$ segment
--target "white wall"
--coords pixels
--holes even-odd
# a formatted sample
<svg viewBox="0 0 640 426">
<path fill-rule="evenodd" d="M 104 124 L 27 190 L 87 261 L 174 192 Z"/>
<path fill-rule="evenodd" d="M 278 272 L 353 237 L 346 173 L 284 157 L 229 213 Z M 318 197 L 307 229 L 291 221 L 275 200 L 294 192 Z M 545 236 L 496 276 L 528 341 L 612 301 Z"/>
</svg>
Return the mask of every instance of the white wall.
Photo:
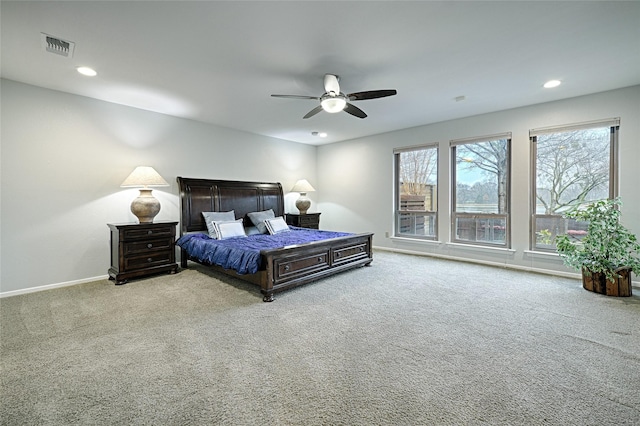
<svg viewBox="0 0 640 426">
<path fill-rule="evenodd" d="M 322 211 L 321 228 L 354 232 L 375 231 L 374 244 L 378 247 L 543 270 L 568 272 L 556 257 L 527 254 L 529 229 L 529 129 L 615 117 L 620 117 L 620 194 L 624 199 L 623 221 L 640 236 L 640 195 L 637 172 L 640 161 L 640 86 L 561 101 L 477 116 L 318 147 L 287 142 L 13 82 L 1 79 L 0 260 L 0 296 L 32 289 L 67 284 L 105 277 L 109 264 L 109 234 L 106 223 L 136 222 L 128 207 L 138 190 L 118 187 L 136 165 L 153 165 L 172 186 L 153 190 L 163 207 L 156 220 L 179 220 L 177 176 L 282 182 L 285 192 L 300 178 L 308 178 L 318 191 L 310 194 L 314 211 Z M 512 251 L 471 248 L 447 244 L 449 237 L 449 140 L 512 131 L 513 135 Z M 385 232 L 393 233 L 393 148 L 433 142 L 440 143 L 439 207 L 444 214 L 439 223 L 440 242 L 415 243 L 385 237 Z M 297 194 L 285 194 L 286 210 L 291 212 Z"/>
<path fill-rule="evenodd" d="M 138 190 L 120 188 L 120 184 L 137 165 L 151 165 L 170 183 L 170 187 L 153 189 L 163 208 L 155 220 L 179 220 L 178 190 L 175 176 L 281 182 L 286 193 L 300 177 L 316 182 L 316 147 L 283 141 L 40 88 L 1 79 L 1 119 L 0 290 L 3 294 L 46 286 L 72 283 L 106 275 L 109 264 L 109 232 L 106 223 L 136 222 L 129 210 L 130 203 L 138 194 Z M 286 211 L 296 211 L 293 203 L 298 194 L 286 194 Z M 317 193 L 309 193 L 313 200 Z"/>
<path fill-rule="evenodd" d="M 621 118 L 619 141 L 620 147 L 620 194 L 624 203 L 622 211 L 624 224 L 640 237 L 640 190 L 638 184 L 638 172 L 640 164 L 640 86 L 450 121 L 323 146 L 318 148 L 319 206 L 323 227 L 331 229 L 375 232 L 374 244 L 382 248 L 485 262 L 519 268 L 569 273 L 557 256 L 528 253 L 529 245 L 530 144 L 528 135 L 529 129 L 617 117 Z M 449 244 L 450 226 L 450 140 L 495 134 L 512 131 L 512 186 L 511 197 L 512 219 L 512 250 L 500 250 Z M 393 236 L 393 148 L 439 143 L 439 242 L 417 242 L 385 237 L 386 232 Z"/>
</svg>

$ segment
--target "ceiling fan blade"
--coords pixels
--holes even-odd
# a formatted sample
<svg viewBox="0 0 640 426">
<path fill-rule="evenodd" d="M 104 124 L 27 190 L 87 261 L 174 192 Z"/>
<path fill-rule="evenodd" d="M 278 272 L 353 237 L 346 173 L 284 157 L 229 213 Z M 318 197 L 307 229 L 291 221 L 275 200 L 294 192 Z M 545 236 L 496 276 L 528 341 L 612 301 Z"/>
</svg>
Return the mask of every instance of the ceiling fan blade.
<svg viewBox="0 0 640 426">
<path fill-rule="evenodd" d="M 304 116 L 303 119 L 306 119 L 311 117 L 323 110 L 322 106 L 320 105 L 313 109 Z"/>
<path fill-rule="evenodd" d="M 357 107 L 349 103 L 347 103 L 344 109 L 344 111 L 352 115 L 363 119 L 367 117 L 367 114 L 363 111 Z"/>
<path fill-rule="evenodd" d="M 300 99 L 318 100 L 321 98 L 317 97 L 310 96 L 296 95 L 285 95 L 273 94 L 270 96 L 275 97 L 283 98 Z"/>
<path fill-rule="evenodd" d="M 340 87 L 338 81 L 339 80 L 338 76 L 331 74 L 325 74 L 324 79 L 324 84 L 325 92 L 328 93 L 333 92 L 337 95 L 340 94 Z"/>
<path fill-rule="evenodd" d="M 379 98 L 396 95 L 398 93 L 394 88 L 389 90 L 381 90 L 367 91 L 352 93 L 346 96 L 352 101 L 355 101 L 373 99 Z"/>
</svg>

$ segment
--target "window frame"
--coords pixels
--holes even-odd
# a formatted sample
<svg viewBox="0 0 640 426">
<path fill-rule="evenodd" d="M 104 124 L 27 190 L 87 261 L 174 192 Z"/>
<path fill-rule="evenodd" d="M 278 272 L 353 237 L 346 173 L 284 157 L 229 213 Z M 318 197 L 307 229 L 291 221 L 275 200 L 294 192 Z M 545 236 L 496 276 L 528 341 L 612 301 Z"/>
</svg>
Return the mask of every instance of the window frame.
<svg viewBox="0 0 640 426">
<path fill-rule="evenodd" d="M 419 240 L 438 241 L 438 199 L 439 181 L 439 168 L 440 150 L 439 143 L 429 143 L 410 147 L 396 148 L 393 150 L 394 158 L 394 212 L 393 237 L 407 238 Z M 435 150 L 436 160 L 435 206 L 435 210 L 414 210 L 402 209 L 401 196 L 401 166 L 400 161 L 402 153 L 423 150 L 431 149 Z M 432 225 L 433 235 L 419 235 L 415 233 L 403 233 L 401 223 L 402 217 L 411 217 L 410 221 L 415 227 L 417 222 L 417 218 L 421 216 L 430 218 Z"/>
<path fill-rule="evenodd" d="M 619 187 L 619 181 L 618 177 L 619 169 L 619 158 L 618 154 L 619 150 L 619 136 L 620 118 L 612 118 L 607 119 L 533 129 L 529 131 L 531 163 L 530 165 L 531 175 L 530 180 L 531 184 L 530 191 L 529 246 L 530 251 L 545 253 L 557 253 L 555 246 L 545 247 L 539 246 L 537 242 L 537 219 L 539 218 L 552 220 L 556 219 L 565 223 L 564 228 L 568 228 L 569 219 L 563 219 L 562 215 L 536 214 L 537 198 L 537 140 L 538 136 L 546 134 L 568 132 L 578 130 L 584 130 L 609 127 L 609 199 L 617 198 Z"/>
<path fill-rule="evenodd" d="M 512 175 L 511 171 L 512 155 L 512 135 L 510 131 L 505 133 L 464 139 L 450 140 L 451 170 L 451 210 L 450 233 L 450 241 L 454 243 L 484 247 L 503 248 L 511 249 L 511 185 Z M 496 141 L 506 139 L 506 172 L 507 176 L 505 192 L 506 194 L 505 213 L 497 213 L 461 212 L 456 211 L 457 198 L 457 175 L 456 152 L 457 147 L 470 144 Z M 464 239 L 458 237 L 457 221 L 459 218 L 466 219 L 474 219 L 476 226 L 475 228 L 477 236 L 477 226 L 480 221 L 489 221 L 504 218 L 505 227 L 504 234 L 504 243 L 495 243 Z"/>
</svg>

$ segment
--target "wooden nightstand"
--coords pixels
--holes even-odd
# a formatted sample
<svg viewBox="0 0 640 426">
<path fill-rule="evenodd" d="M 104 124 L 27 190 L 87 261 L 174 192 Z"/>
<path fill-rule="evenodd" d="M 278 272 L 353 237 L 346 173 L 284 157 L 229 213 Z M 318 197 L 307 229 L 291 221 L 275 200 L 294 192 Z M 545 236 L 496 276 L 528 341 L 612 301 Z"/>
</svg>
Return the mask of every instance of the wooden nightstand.
<svg viewBox="0 0 640 426">
<path fill-rule="evenodd" d="M 108 271 L 109 279 L 114 280 L 117 285 L 125 284 L 129 279 L 164 272 L 176 273 L 179 266 L 175 262 L 175 247 L 174 249 L 177 222 L 159 222 L 142 224 L 135 223 L 121 224 L 107 224 L 111 230 L 111 266 Z"/>
<path fill-rule="evenodd" d="M 319 229 L 319 217 L 321 213 L 308 213 L 303 215 L 299 214 L 288 213 L 285 214 L 286 218 L 286 222 L 288 225 L 306 228 Z"/>
</svg>

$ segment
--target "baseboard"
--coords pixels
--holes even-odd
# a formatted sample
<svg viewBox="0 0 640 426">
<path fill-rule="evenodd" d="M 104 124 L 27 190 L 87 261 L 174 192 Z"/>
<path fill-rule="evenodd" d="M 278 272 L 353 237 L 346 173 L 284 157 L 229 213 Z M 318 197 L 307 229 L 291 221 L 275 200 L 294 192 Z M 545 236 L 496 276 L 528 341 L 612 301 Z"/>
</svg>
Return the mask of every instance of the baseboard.
<svg viewBox="0 0 640 426">
<path fill-rule="evenodd" d="M 428 253 L 417 251 L 393 248 L 373 246 L 373 250 L 378 250 L 427 257 L 431 257 L 463 262 L 479 264 L 515 270 L 538 273 L 546 275 L 556 276 L 568 278 L 581 279 L 581 274 L 579 273 L 556 271 L 539 268 L 529 267 L 519 265 L 515 265 L 497 262 L 484 261 L 475 259 L 447 255 Z M 633 281 L 631 286 L 640 290 L 640 281 Z"/>
<path fill-rule="evenodd" d="M 558 276 L 569 278 L 581 279 L 581 275 L 577 273 L 567 273 L 517 265 L 509 265 L 504 263 L 483 261 L 455 256 L 427 253 L 409 250 L 384 247 L 373 246 L 374 250 L 393 252 L 419 256 L 439 258 L 450 260 L 472 263 L 517 270 L 539 273 L 547 275 Z M 0 298 L 3 298 L 64 287 L 108 279 L 108 275 L 103 275 L 89 278 L 47 285 L 5 292 L 0 292 Z M 631 286 L 640 290 L 640 282 L 634 280 Z"/>
<path fill-rule="evenodd" d="M 108 279 L 108 275 L 102 275 L 104 276 L 99 276 L 77 280 L 35 287 L 24 289 L 5 292 L 0 292 L 0 298 L 2 298 L 42 291 L 81 284 L 90 282 L 103 280 Z"/>
</svg>

